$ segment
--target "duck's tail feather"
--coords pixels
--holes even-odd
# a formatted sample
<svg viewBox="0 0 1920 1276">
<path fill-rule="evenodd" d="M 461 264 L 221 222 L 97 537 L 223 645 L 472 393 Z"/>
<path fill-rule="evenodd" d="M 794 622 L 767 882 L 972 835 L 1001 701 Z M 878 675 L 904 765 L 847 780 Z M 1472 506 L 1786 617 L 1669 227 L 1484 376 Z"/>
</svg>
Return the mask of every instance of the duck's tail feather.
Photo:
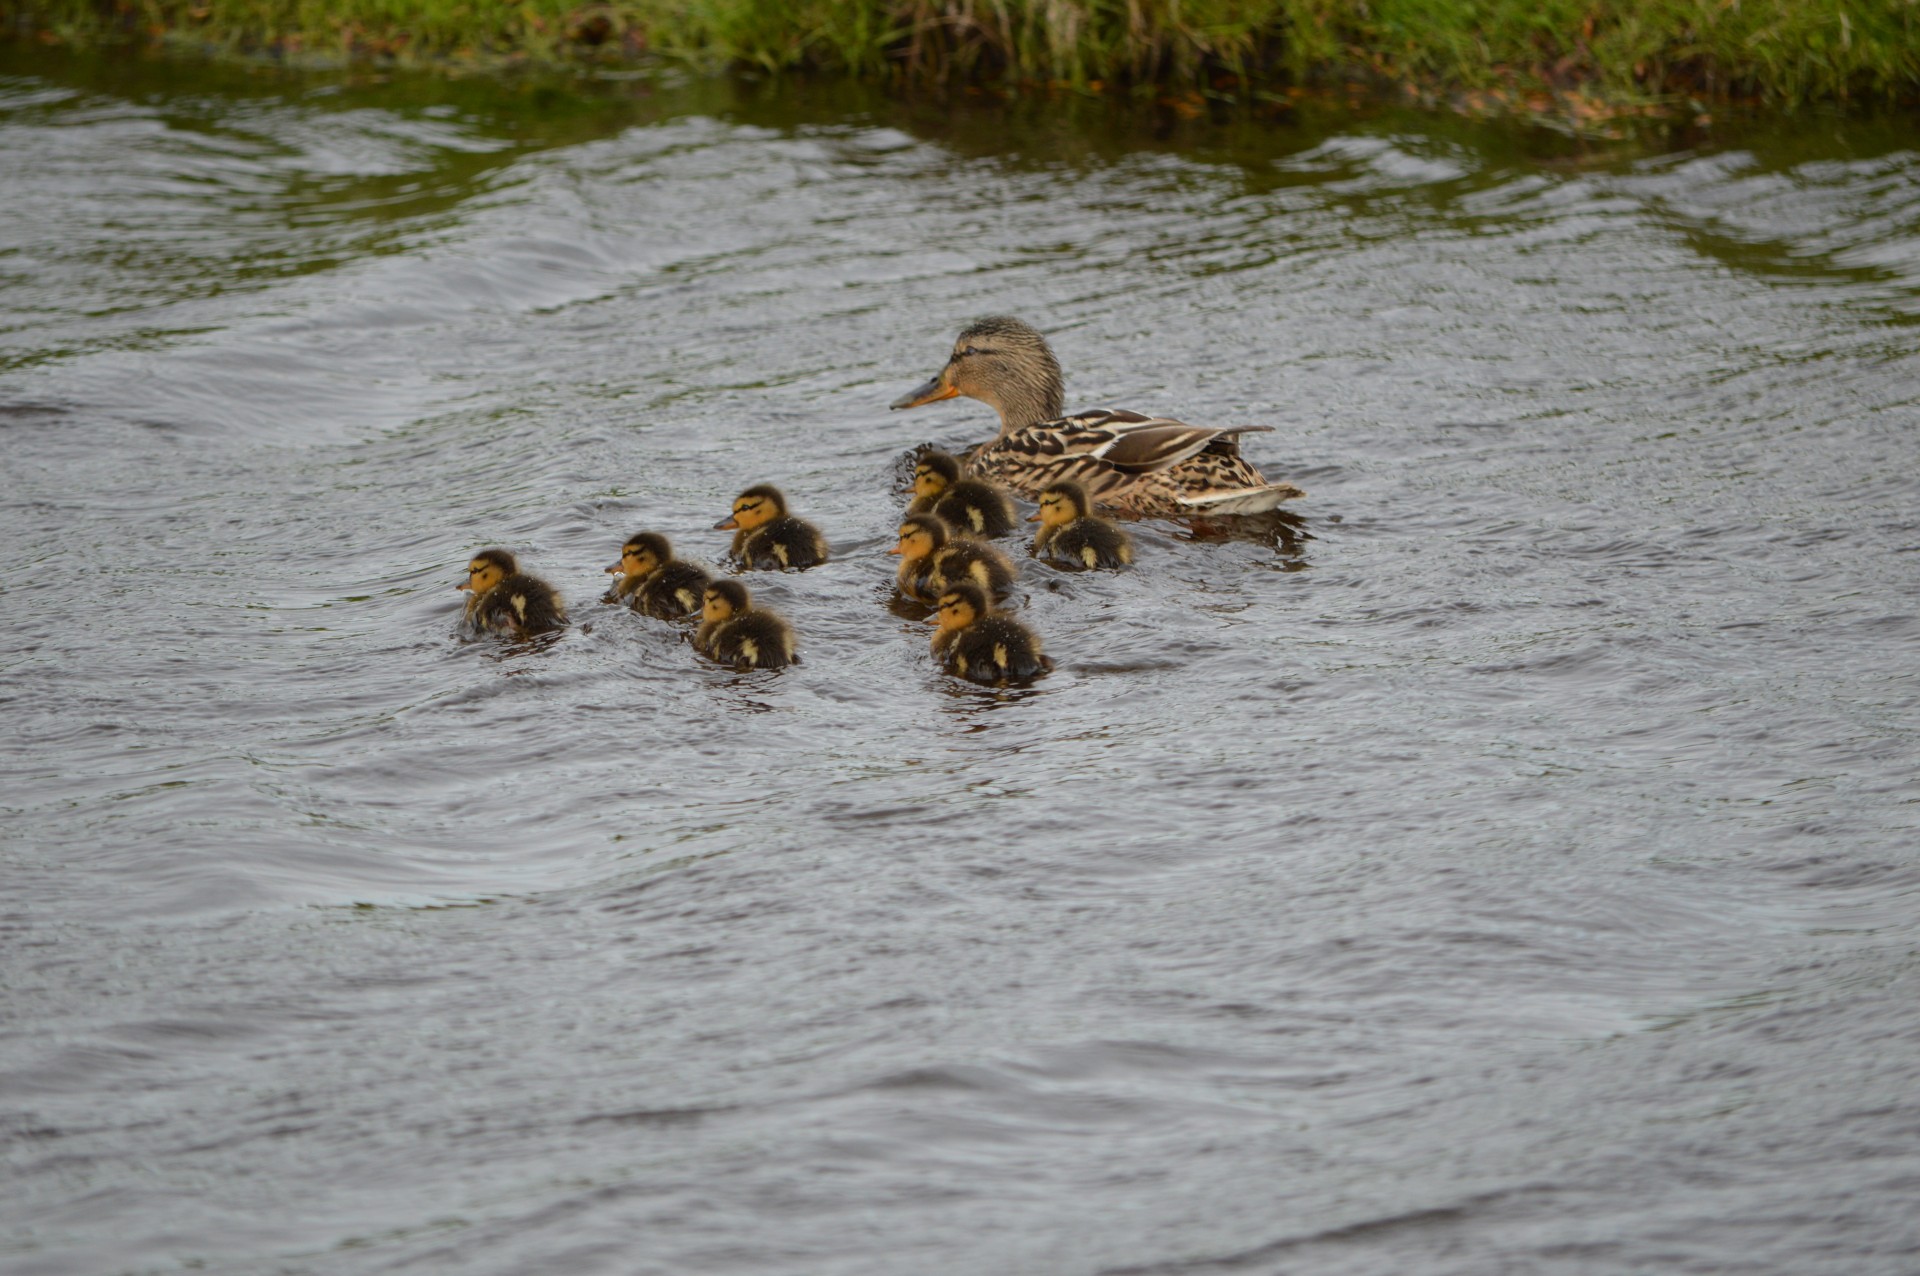
<svg viewBox="0 0 1920 1276">
<path fill-rule="evenodd" d="M 1281 482 L 1239 489 L 1178 498 L 1183 513 L 1194 515 L 1243 515 L 1264 513 L 1275 509 L 1282 503 L 1305 495 L 1304 490 L 1291 483 Z"/>
</svg>

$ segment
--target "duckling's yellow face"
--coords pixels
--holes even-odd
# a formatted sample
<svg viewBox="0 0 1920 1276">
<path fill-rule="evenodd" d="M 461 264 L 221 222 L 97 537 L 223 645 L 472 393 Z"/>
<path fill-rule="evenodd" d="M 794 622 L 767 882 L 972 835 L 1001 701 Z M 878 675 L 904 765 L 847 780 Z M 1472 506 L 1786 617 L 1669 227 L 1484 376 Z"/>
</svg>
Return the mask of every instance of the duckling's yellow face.
<svg viewBox="0 0 1920 1276">
<path fill-rule="evenodd" d="M 965 596 L 955 593 L 945 593 L 939 599 L 935 621 L 940 630 L 944 631 L 964 628 L 974 623 L 978 617 L 973 605 Z"/>
<path fill-rule="evenodd" d="M 932 534 L 925 527 L 915 524 L 905 524 L 900 527 L 896 547 L 888 552 L 909 559 L 923 558 L 933 553 L 935 548 Z"/>
<path fill-rule="evenodd" d="M 945 490 L 948 485 L 947 479 L 935 469 L 925 464 L 916 467 L 913 484 L 913 494 L 916 499 L 927 499 L 936 497 Z"/>
<path fill-rule="evenodd" d="M 646 576 L 659 569 L 660 563 L 657 555 L 649 547 L 629 545 L 623 548 L 621 559 L 617 569 L 619 573 L 628 576 Z"/>
<path fill-rule="evenodd" d="M 467 583 L 458 587 L 462 590 L 470 591 L 477 595 L 486 593 L 505 578 L 505 572 L 499 565 L 491 561 L 482 559 L 475 559 L 470 562 Z"/>
<path fill-rule="evenodd" d="M 731 518 L 723 522 L 722 526 L 748 530 L 752 530 L 772 521 L 780 514 L 778 503 L 768 496 L 756 494 L 744 494 L 733 501 Z"/>
<path fill-rule="evenodd" d="M 1047 526 L 1059 526 L 1071 522 L 1080 515 L 1080 511 L 1066 493 L 1055 491 L 1049 491 L 1040 496 L 1037 517 L 1038 521 Z"/>
<path fill-rule="evenodd" d="M 731 618 L 734 613 L 733 607 L 721 593 L 710 589 L 703 595 L 702 616 L 703 622 L 711 624 L 722 622 Z"/>
</svg>

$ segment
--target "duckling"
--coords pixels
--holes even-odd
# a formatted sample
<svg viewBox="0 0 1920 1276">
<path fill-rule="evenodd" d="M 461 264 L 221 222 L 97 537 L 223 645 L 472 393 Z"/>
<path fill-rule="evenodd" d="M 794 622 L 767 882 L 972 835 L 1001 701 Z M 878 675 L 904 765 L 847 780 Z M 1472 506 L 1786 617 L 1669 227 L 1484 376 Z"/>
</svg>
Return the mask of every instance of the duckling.
<svg viewBox="0 0 1920 1276">
<path fill-rule="evenodd" d="M 695 649 L 721 663 L 747 669 L 775 669 L 799 662 L 792 632 L 786 621 L 775 613 L 754 609 L 748 589 L 736 579 L 711 580 L 704 592 L 701 623 L 694 638 Z"/>
<path fill-rule="evenodd" d="M 559 630 L 569 624 L 561 595 L 543 580 L 520 572 L 514 554 L 500 547 L 477 552 L 470 561 L 467 582 L 457 588 L 469 592 L 463 617 L 466 627 L 474 634 L 496 633 L 523 639 Z"/>
<path fill-rule="evenodd" d="M 789 515 L 784 494 L 775 486 L 762 484 L 747 489 L 734 498 L 731 516 L 715 524 L 716 529 L 737 529 L 730 551 L 747 569 L 772 570 L 805 569 L 827 561 L 829 550 L 824 538 L 815 526 Z"/>
<path fill-rule="evenodd" d="M 674 620 L 699 612 L 710 575 L 699 566 L 673 558 L 671 543 L 662 533 L 641 532 L 629 538 L 623 546 L 621 560 L 605 570 L 616 577 L 604 600 L 611 602 L 625 601 L 635 610 L 659 619 Z"/>
<path fill-rule="evenodd" d="M 945 584 L 969 579 L 993 595 L 1005 594 L 1015 579 L 1015 567 L 1004 554 L 983 542 L 954 534 L 952 528 L 938 515 L 923 513 L 906 515 L 900 523 L 898 544 L 889 553 L 903 557 L 896 580 L 902 593 L 922 601 L 934 601 Z"/>
<path fill-rule="evenodd" d="M 1038 556 L 1065 560 L 1089 568 L 1116 568 L 1131 564 L 1134 556 L 1131 537 L 1114 524 L 1091 513 L 1090 499 L 1084 486 L 1074 480 L 1060 480 L 1046 486 L 1039 495 L 1039 510 L 1026 521 L 1040 523 L 1034 542 L 1034 553 Z"/>
<path fill-rule="evenodd" d="M 962 478 L 960 460 L 943 451 L 930 449 L 921 454 L 916 464 L 913 487 L 914 499 L 908 507 L 908 513 L 935 513 L 957 529 L 976 536 L 999 537 L 1013 531 L 1017 524 L 1016 510 L 1006 492 L 994 484 L 975 478 Z"/>
<path fill-rule="evenodd" d="M 947 671 L 969 680 L 998 686 L 1009 680 L 1030 678 L 1053 669 L 1053 661 L 1043 653 L 1039 638 L 1018 621 L 992 612 L 986 592 L 970 581 L 948 585 L 939 595 L 934 623 L 939 626 L 931 641 L 931 650 Z"/>
</svg>

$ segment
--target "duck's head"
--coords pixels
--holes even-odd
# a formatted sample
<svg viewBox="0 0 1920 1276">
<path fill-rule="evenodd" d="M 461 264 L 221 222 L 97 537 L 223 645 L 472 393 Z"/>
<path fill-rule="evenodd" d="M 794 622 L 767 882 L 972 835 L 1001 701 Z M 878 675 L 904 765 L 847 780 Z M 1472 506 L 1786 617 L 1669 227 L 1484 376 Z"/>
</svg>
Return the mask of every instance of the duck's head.
<svg viewBox="0 0 1920 1276">
<path fill-rule="evenodd" d="M 916 499 L 935 499 L 960 477 L 960 465 L 957 459 L 944 451 L 930 449 L 922 454 L 916 463 L 913 484 L 913 494 Z"/>
<path fill-rule="evenodd" d="M 945 521 L 934 515 L 908 515 L 899 525 L 897 545 L 889 553 L 909 559 L 918 559 L 930 556 L 946 544 L 952 534 Z"/>
<path fill-rule="evenodd" d="M 650 575 L 671 559 L 672 554 L 670 542 L 664 535 L 649 532 L 636 534 L 628 539 L 623 546 L 620 560 L 605 569 L 609 574 L 638 577 Z"/>
<path fill-rule="evenodd" d="M 511 552 L 501 548 L 491 548 L 476 553 L 470 561 L 467 581 L 456 588 L 462 591 L 470 591 L 476 595 L 484 594 L 507 577 L 517 572 L 517 561 Z"/>
<path fill-rule="evenodd" d="M 1084 486 L 1073 480 L 1060 480 L 1049 485 L 1040 492 L 1037 512 L 1028 518 L 1029 522 L 1039 522 L 1047 526 L 1061 526 L 1087 516 L 1090 511 L 1090 500 Z"/>
<path fill-rule="evenodd" d="M 993 316 L 971 323 L 958 337 L 948 362 L 934 378 L 892 403 L 892 409 L 906 409 L 957 396 L 972 397 L 993 407 L 1000 414 L 1003 432 L 1063 415 L 1064 389 L 1060 367 L 1044 336 L 1025 322 L 1008 316 Z"/>
<path fill-rule="evenodd" d="M 724 579 L 711 582 L 703 594 L 702 621 L 708 624 L 717 624 L 751 609 L 751 598 L 748 589 L 736 580 Z"/>
<path fill-rule="evenodd" d="M 787 504 L 783 493 L 773 485 L 763 484 L 747 488 L 734 499 L 730 516 L 715 524 L 715 530 L 726 529 L 752 530 L 787 514 Z"/>
<path fill-rule="evenodd" d="M 942 632 L 965 628 L 990 613 L 991 608 L 985 593 L 979 586 L 970 582 L 960 582 L 947 586 L 939 597 L 933 622 Z"/>
</svg>

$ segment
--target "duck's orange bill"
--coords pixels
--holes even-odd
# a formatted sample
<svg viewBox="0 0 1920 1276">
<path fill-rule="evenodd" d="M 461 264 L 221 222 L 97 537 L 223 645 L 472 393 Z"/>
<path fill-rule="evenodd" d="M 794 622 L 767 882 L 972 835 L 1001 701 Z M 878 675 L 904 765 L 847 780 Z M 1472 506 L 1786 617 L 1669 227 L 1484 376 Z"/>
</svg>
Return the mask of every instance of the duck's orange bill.
<svg viewBox="0 0 1920 1276">
<path fill-rule="evenodd" d="M 723 530 L 738 529 L 737 519 L 731 515 L 726 518 L 718 522 L 714 526 L 714 530 Z"/>
<path fill-rule="evenodd" d="M 960 392 L 946 380 L 945 369 L 942 373 L 889 405 L 894 410 L 906 409 L 957 396 Z"/>
</svg>

